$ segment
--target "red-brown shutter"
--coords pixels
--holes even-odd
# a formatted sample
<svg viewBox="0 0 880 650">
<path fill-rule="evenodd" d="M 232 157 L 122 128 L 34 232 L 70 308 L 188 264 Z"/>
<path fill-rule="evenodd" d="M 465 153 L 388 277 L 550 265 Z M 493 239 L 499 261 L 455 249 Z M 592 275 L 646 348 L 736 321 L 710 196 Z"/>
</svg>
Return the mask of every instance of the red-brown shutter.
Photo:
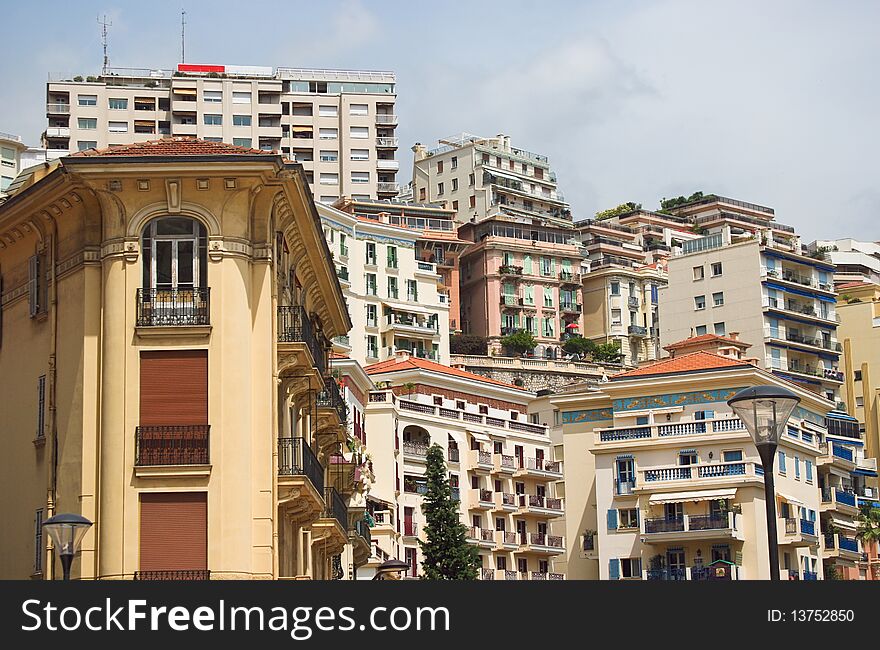
<svg viewBox="0 0 880 650">
<path fill-rule="evenodd" d="M 140 571 L 174 571 L 207 570 L 207 492 L 183 492 L 179 493 L 141 493 L 140 532 Z"/>
<path fill-rule="evenodd" d="M 142 352 L 140 368 L 140 426 L 208 425 L 208 375 L 206 350 L 171 350 Z"/>
</svg>

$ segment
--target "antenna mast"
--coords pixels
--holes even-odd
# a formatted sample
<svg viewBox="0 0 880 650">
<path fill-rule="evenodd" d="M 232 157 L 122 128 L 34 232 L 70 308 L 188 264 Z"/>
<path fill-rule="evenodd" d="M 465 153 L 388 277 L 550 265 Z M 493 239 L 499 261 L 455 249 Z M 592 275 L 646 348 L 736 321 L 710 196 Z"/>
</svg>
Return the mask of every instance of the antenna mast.
<svg viewBox="0 0 880 650">
<path fill-rule="evenodd" d="M 107 36 L 108 32 L 107 27 L 112 26 L 112 22 L 108 22 L 105 13 L 103 20 L 99 17 L 97 20 L 102 27 L 103 64 L 102 74 L 106 75 L 109 61 L 107 52 L 108 44 Z"/>
<path fill-rule="evenodd" d="M 186 22 L 185 17 L 186 15 L 186 11 L 182 9 L 181 12 L 181 63 L 185 63 L 185 30 Z"/>
</svg>

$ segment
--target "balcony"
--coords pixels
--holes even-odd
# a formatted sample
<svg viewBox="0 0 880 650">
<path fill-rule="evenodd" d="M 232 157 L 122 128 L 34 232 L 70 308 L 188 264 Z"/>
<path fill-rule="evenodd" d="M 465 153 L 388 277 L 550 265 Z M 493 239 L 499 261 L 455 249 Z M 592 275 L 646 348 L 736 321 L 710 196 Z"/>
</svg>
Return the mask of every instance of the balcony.
<svg viewBox="0 0 880 650">
<path fill-rule="evenodd" d="M 559 498 L 551 498 L 539 495 L 533 495 L 517 494 L 518 508 L 517 514 L 524 516 L 536 516 L 542 518 L 559 516 L 563 514 L 562 500 Z"/>
<path fill-rule="evenodd" d="M 820 511 L 825 511 L 836 510 L 842 513 L 854 516 L 858 514 L 859 510 L 857 503 L 857 498 L 855 494 L 838 488 L 826 486 L 821 489 L 821 500 Z"/>
<path fill-rule="evenodd" d="M 581 277 L 580 274 L 566 271 L 560 272 L 558 277 L 562 284 L 566 285 L 570 284 L 572 285 L 576 285 L 580 284 Z"/>
<path fill-rule="evenodd" d="M 636 296 L 629 296 L 627 302 L 628 308 L 633 309 L 638 309 L 640 306 L 640 299 Z"/>
<path fill-rule="evenodd" d="M 367 562 L 372 552 L 372 542 L 371 529 L 368 522 L 362 518 L 355 521 L 353 528 L 349 535 L 352 542 L 354 557 L 355 555 L 355 566 L 361 566 Z"/>
<path fill-rule="evenodd" d="M 480 470 L 488 473 L 494 469 L 494 465 L 491 452 L 479 450 L 469 450 L 469 461 L 472 470 Z"/>
<path fill-rule="evenodd" d="M 70 103 L 64 103 L 54 102 L 52 103 L 47 103 L 46 107 L 46 111 L 47 115 L 65 115 L 70 113 Z"/>
<path fill-rule="evenodd" d="M 833 369 L 828 369 L 807 363 L 795 360 L 788 360 L 784 369 L 791 373 L 813 377 L 817 377 L 824 380 L 837 383 L 843 383 L 844 379 L 843 373 Z"/>
<path fill-rule="evenodd" d="M 861 560 L 861 553 L 858 540 L 853 537 L 848 537 L 839 533 L 826 533 L 824 536 L 824 546 L 823 557 L 828 558 L 838 558 L 855 561 Z"/>
<path fill-rule="evenodd" d="M 494 468 L 493 473 L 512 474 L 515 472 L 517 463 L 516 462 L 516 457 L 511 455 L 493 454 L 494 462 Z"/>
<path fill-rule="evenodd" d="M 399 162 L 395 160 L 392 160 L 380 158 L 376 160 L 376 166 L 377 170 L 384 171 L 399 171 Z"/>
<path fill-rule="evenodd" d="M 460 453 L 458 448 L 449 448 L 447 451 L 447 458 L 448 462 L 453 463 L 459 463 Z"/>
<path fill-rule="evenodd" d="M 398 147 L 398 137 L 376 137 L 376 147 L 382 149 L 384 148 L 395 149 Z"/>
<path fill-rule="evenodd" d="M 468 540 L 482 547 L 490 548 L 494 548 L 495 544 L 495 531 L 491 529 L 486 529 L 472 526 L 468 528 L 467 536 Z"/>
<path fill-rule="evenodd" d="M 188 425 L 184 426 L 137 426 L 136 431 L 136 454 L 135 465 L 140 466 L 199 465 L 209 465 L 209 441 L 210 425 Z"/>
<path fill-rule="evenodd" d="M 816 523 L 810 520 L 798 518 L 786 518 L 781 520 L 781 525 L 777 524 L 778 536 L 778 543 L 781 545 L 789 545 L 797 547 L 815 546 L 818 542 L 817 529 Z"/>
<path fill-rule="evenodd" d="M 316 404 L 318 408 L 328 410 L 333 412 L 338 420 L 338 424 L 345 424 L 347 419 L 347 405 L 334 378 L 327 376 L 324 380 L 324 390 L 317 393 L 316 398 Z"/>
<path fill-rule="evenodd" d="M 48 127 L 45 132 L 46 138 L 66 138 L 70 136 L 70 127 Z"/>
<path fill-rule="evenodd" d="M 201 581 L 210 580 L 210 571 L 205 569 L 194 569 L 190 570 L 168 570 L 138 571 L 134 573 L 133 579 L 136 581 Z"/>
<path fill-rule="evenodd" d="M 322 512 L 321 518 L 335 521 L 344 531 L 348 531 L 348 510 L 347 506 L 342 498 L 334 487 L 329 487 L 324 489 L 324 496 L 325 506 Z"/>
<path fill-rule="evenodd" d="M 706 463 L 687 466 L 674 465 L 637 470 L 641 479 L 633 489 L 644 491 L 651 491 L 655 489 L 666 489 L 673 486 L 716 485 L 720 486 L 750 484 L 763 485 L 763 479 L 756 469 L 755 463 L 742 461 L 732 462 Z"/>
<path fill-rule="evenodd" d="M 520 536 L 518 533 L 511 531 L 494 531 L 495 533 L 496 550 L 505 551 L 514 551 L 519 549 L 520 543 Z"/>
<path fill-rule="evenodd" d="M 523 273 L 523 267 L 506 264 L 499 267 L 499 274 L 502 276 L 521 276 Z"/>
<path fill-rule="evenodd" d="M 278 497 L 279 505 L 288 512 L 289 516 L 297 521 L 307 522 L 315 520 L 325 508 L 324 493 L 324 469 L 309 445 L 307 440 L 301 437 L 278 438 Z"/>
<path fill-rule="evenodd" d="M 417 460 L 423 461 L 426 457 L 429 446 L 428 444 L 424 443 L 409 441 L 404 440 L 403 445 L 404 456 L 414 457 Z"/>
<path fill-rule="evenodd" d="M 572 303 L 560 303 L 560 310 L 564 313 L 575 313 L 580 314 L 582 310 L 582 306 L 580 304 Z"/>
<path fill-rule="evenodd" d="M 495 572 L 495 580 L 518 580 L 518 572 L 514 570 L 496 569 Z"/>
<path fill-rule="evenodd" d="M 560 461 L 551 461 L 541 458 L 527 458 L 523 460 L 520 459 L 519 465 L 515 472 L 514 477 L 528 476 L 537 478 L 554 479 L 561 479 L 563 475 L 562 469 L 562 465 Z"/>
<path fill-rule="evenodd" d="M 324 347 L 318 338 L 312 324 L 304 307 L 300 306 L 278 306 L 278 344 L 295 344 L 294 347 L 301 345 L 310 354 L 313 368 L 322 376 L 326 370 L 326 355 Z M 279 345 L 279 351 L 285 346 Z"/>
<path fill-rule="evenodd" d="M 553 555 L 563 554 L 564 550 L 564 542 L 561 536 L 548 535 L 545 533 L 527 533 L 527 535 L 521 537 L 521 543 L 520 548 L 522 551 Z"/>
<path fill-rule="evenodd" d="M 510 307 L 519 307 L 523 306 L 523 298 L 518 296 L 512 295 L 501 294 L 499 298 L 499 304 L 503 306 Z M 515 331 L 521 328 L 506 328 Z"/>
<path fill-rule="evenodd" d="M 395 182 L 381 182 L 381 181 L 377 183 L 377 192 L 385 194 L 387 193 L 391 193 L 395 194 L 399 193 L 399 184 Z"/>
<path fill-rule="evenodd" d="M 348 508 L 345 502 L 334 487 L 326 487 L 323 493 L 324 505 L 317 520 L 311 523 L 312 543 L 321 548 L 329 555 L 334 555 L 342 552 L 349 540 Z"/>
<path fill-rule="evenodd" d="M 628 325 L 628 334 L 632 336 L 641 337 L 648 337 L 648 330 L 646 327 L 634 325 Z"/>
<path fill-rule="evenodd" d="M 470 508 L 488 510 L 494 506 L 493 495 L 493 491 L 486 489 L 479 488 L 470 490 Z"/>
<path fill-rule="evenodd" d="M 385 316 L 383 331 L 393 330 L 402 334 L 414 335 L 418 335 L 430 338 L 434 338 L 439 336 L 439 328 L 436 320 L 432 318 L 420 320 L 418 318 L 405 316 L 400 314 L 392 313 Z"/>
<path fill-rule="evenodd" d="M 743 540 L 743 533 L 738 527 L 738 515 L 733 512 L 720 512 L 711 514 L 693 515 L 686 514 L 681 517 L 669 518 L 647 518 L 643 520 L 642 533 L 647 543 L 653 543 L 692 540 L 729 539 Z"/>
<path fill-rule="evenodd" d="M 716 581 L 741 580 L 740 574 L 740 567 L 726 562 L 718 562 L 708 566 L 703 566 L 645 569 L 642 573 L 642 579 L 652 581 Z"/>
<path fill-rule="evenodd" d="M 181 327 L 206 326 L 210 324 L 210 288 L 171 289 L 139 288 L 137 292 L 136 327 Z"/>
<path fill-rule="evenodd" d="M 742 421 L 738 418 L 720 418 L 667 424 L 658 424 L 639 426 L 609 427 L 595 430 L 599 433 L 598 443 L 616 443 L 677 436 L 704 435 L 740 433 L 747 433 Z"/>
<path fill-rule="evenodd" d="M 378 125 L 389 125 L 389 126 L 398 124 L 398 116 L 394 114 L 381 113 L 377 113 L 375 117 L 376 117 L 375 122 Z"/>
<path fill-rule="evenodd" d="M 418 538 L 419 532 L 419 528 L 418 523 L 409 521 L 408 523 L 405 520 L 403 528 L 403 536 L 406 538 L 414 539 Z"/>
<path fill-rule="evenodd" d="M 494 509 L 497 511 L 513 511 L 517 509 L 517 495 L 509 493 L 495 492 L 494 495 Z"/>
</svg>

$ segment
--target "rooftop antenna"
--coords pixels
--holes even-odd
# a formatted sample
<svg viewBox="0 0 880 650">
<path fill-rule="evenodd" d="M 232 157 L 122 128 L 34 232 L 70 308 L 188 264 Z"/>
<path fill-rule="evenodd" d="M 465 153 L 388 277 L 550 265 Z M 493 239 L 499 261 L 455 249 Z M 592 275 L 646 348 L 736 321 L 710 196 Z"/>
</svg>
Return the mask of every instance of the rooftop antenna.
<svg viewBox="0 0 880 650">
<path fill-rule="evenodd" d="M 102 74 L 106 75 L 107 73 L 109 60 L 107 50 L 108 45 L 107 34 L 108 32 L 107 27 L 112 26 L 112 22 L 108 22 L 105 14 L 102 20 L 99 16 L 97 20 L 102 27 L 103 64 Z"/>
<path fill-rule="evenodd" d="M 186 12 L 183 8 L 181 11 L 181 63 L 185 63 L 185 31 L 186 19 L 185 21 Z"/>
</svg>

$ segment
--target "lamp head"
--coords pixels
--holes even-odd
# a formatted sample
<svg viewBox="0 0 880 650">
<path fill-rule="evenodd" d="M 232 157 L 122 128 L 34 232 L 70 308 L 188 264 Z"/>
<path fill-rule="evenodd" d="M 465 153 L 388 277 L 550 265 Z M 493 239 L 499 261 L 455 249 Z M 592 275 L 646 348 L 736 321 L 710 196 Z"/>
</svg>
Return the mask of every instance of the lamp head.
<svg viewBox="0 0 880 650">
<path fill-rule="evenodd" d="M 739 391 L 727 402 L 744 424 L 756 445 L 777 445 L 794 409 L 801 399 L 791 391 L 783 387 L 770 385 L 763 385 L 745 388 Z"/>
</svg>

